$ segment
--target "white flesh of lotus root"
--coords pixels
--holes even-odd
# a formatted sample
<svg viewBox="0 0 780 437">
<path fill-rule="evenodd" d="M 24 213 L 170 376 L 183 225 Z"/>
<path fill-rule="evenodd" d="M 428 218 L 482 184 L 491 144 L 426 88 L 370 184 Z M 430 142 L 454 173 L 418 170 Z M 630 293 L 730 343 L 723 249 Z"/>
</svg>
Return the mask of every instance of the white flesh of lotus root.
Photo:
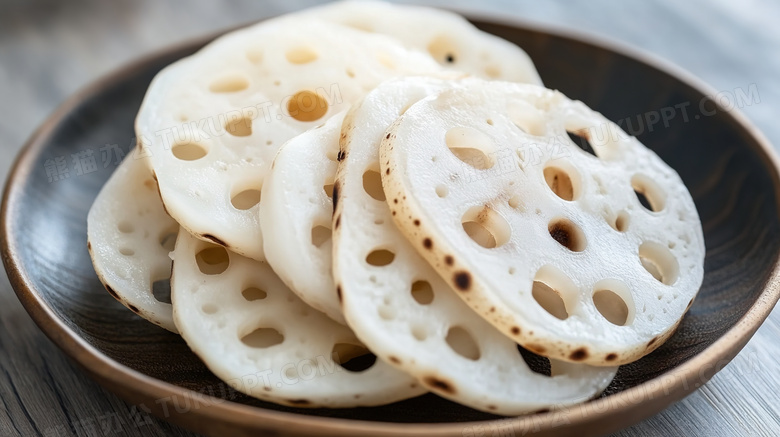
<svg viewBox="0 0 780 437">
<path fill-rule="evenodd" d="M 332 195 L 341 128 L 344 112 L 332 117 L 322 126 L 303 133 L 284 144 L 274 160 L 272 168 L 265 178 L 262 193 L 263 201 L 260 205 L 260 221 L 266 260 L 287 286 L 309 305 L 342 324 L 346 324 L 340 308 L 332 275 L 331 262 L 332 243 L 331 239 Z"/>
<path fill-rule="evenodd" d="M 89 211 L 87 221 L 88 246 L 93 265 L 100 280 L 114 298 L 140 316 L 172 332 L 178 332 L 172 320 L 171 304 L 158 301 L 153 294 L 153 282 L 170 278 L 171 262 L 169 256 L 179 228 L 177 223 L 167 215 L 160 200 L 156 185 L 146 163 L 128 155 L 103 187 Z"/>
<path fill-rule="evenodd" d="M 338 200 L 334 220 L 334 274 L 338 282 L 345 316 L 358 337 L 379 357 L 416 377 L 430 390 L 452 400 L 480 410 L 498 414 L 515 415 L 556 405 L 564 405 L 588 400 L 602 391 L 615 376 L 615 368 L 602 368 L 556 361 L 551 362 L 554 377 L 536 373 L 530 369 L 518 351 L 517 345 L 472 311 L 420 256 L 395 226 L 379 180 L 379 145 L 386 129 L 406 107 L 425 96 L 449 87 L 451 82 L 425 78 L 408 78 L 385 82 L 373 91 L 349 113 L 343 128 L 342 158 L 338 170 Z"/>
<path fill-rule="evenodd" d="M 399 40 L 407 47 L 427 52 L 442 65 L 483 78 L 527 83 L 542 84 L 541 80 L 531 60 L 521 48 L 503 39 L 479 30 L 464 18 L 452 12 L 426 7 L 403 5 L 396 5 L 379 1 L 342 1 L 302 12 L 302 14 L 310 14 L 324 20 L 336 22 L 369 32 L 389 35 Z"/>
<path fill-rule="evenodd" d="M 695 297 L 703 277 L 704 244 L 701 226 L 693 200 L 678 175 L 650 150 L 580 102 L 572 102 L 560 93 L 529 85 L 485 82 L 462 89 L 452 89 L 412 106 L 388 131 L 389 137 L 382 143 L 381 158 L 384 188 L 395 219 L 406 236 L 468 304 L 506 334 L 529 349 L 549 357 L 598 365 L 614 365 L 633 361 L 655 349 L 671 335 Z M 581 132 L 588 137 L 598 157 L 585 153 L 567 137 L 567 132 Z M 635 190 L 645 195 L 653 211 L 644 208 Z"/>
<path fill-rule="evenodd" d="M 263 400 L 299 407 L 350 407 L 386 404 L 422 394 L 424 390 L 413 378 L 378 360 L 369 368 L 360 372 L 346 370 L 337 364 L 366 351 L 350 329 L 333 321 L 302 302 L 286 287 L 267 264 L 243 257 L 214 244 L 197 239 L 182 229 L 176 244 L 171 290 L 175 323 L 186 342 L 214 374 L 241 392 Z"/>
<path fill-rule="evenodd" d="M 171 216 L 197 237 L 224 245 L 236 252 L 263 261 L 262 238 L 257 216 L 263 179 L 278 149 L 285 141 L 327 120 L 330 116 L 348 108 L 351 103 L 385 79 L 409 73 L 422 74 L 441 69 L 430 56 L 405 49 L 397 42 L 383 35 L 371 35 L 340 25 L 297 17 L 282 17 L 225 35 L 195 54 L 164 69 L 151 83 L 136 121 L 136 128 L 159 184 L 162 198 Z"/>
</svg>

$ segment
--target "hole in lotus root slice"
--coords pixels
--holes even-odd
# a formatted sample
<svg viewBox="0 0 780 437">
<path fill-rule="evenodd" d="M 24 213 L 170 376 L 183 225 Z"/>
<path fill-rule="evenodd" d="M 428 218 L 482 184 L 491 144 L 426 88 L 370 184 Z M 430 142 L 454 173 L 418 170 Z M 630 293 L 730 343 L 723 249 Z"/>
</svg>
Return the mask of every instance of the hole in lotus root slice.
<svg viewBox="0 0 780 437">
<path fill-rule="evenodd" d="M 626 232 L 628 229 L 630 221 L 630 215 L 625 211 L 619 211 L 609 223 L 612 228 L 620 232 Z"/>
<path fill-rule="evenodd" d="M 565 320 L 569 315 L 568 308 L 573 306 L 578 293 L 576 285 L 559 269 L 550 265 L 546 265 L 539 269 L 534 279 L 532 287 L 532 296 L 537 303 L 546 311 L 553 316 L 561 320 Z"/>
<path fill-rule="evenodd" d="M 416 302 L 422 305 L 427 305 L 431 303 L 435 297 L 433 289 L 431 285 L 428 281 L 422 280 L 418 280 L 413 283 L 411 287 L 411 292 L 412 296 Z"/>
<path fill-rule="evenodd" d="M 256 47 L 248 49 L 245 53 L 246 57 L 251 63 L 256 64 L 260 64 L 263 59 L 263 53 L 262 49 Z"/>
<path fill-rule="evenodd" d="M 177 225 L 177 228 L 167 230 L 162 233 L 159 238 L 159 243 L 162 248 L 169 252 L 174 250 L 179 230 Z"/>
<path fill-rule="evenodd" d="M 136 253 L 135 252 L 133 249 L 126 247 L 121 247 L 119 250 L 120 254 L 124 255 L 125 256 L 132 256 Z"/>
<path fill-rule="evenodd" d="M 435 186 L 435 191 L 438 197 L 443 198 L 447 196 L 449 192 L 449 190 L 447 186 L 442 184 Z"/>
<path fill-rule="evenodd" d="M 581 252 L 586 249 L 587 242 L 583 231 L 575 224 L 569 220 L 564 218 L 552 219 L 548 226 L 548 230 L 551 237 L 560 244 L 566 248 L 574 252 Z"/>
<path fill-rule="evenodd" d="M 286 106 L 288 114 L 296 120 L 303 122 L 310 122 L 318 120 L 327 113 L 329 105 L 326 99 L 314 92 L 307 90 L 303 90 L 288 98 Z"/>
<path fill-rule="evenodd" d="M 246 345 L 253 348 L 268 348 L 280 344 L 284 341 L 284 336 L 277 329 L 268 327 L 260 327 L 241 337 L 241 341 Z"/>
<path fill-rule="evenodd" d="M 204 157 L 208 154 L 208 150 L 204 145 L 194 142 L 178 142 L 172 146 L 171 151 L 176 158 L 185 161 L 193 161 L 198 160 Z"/>
<path fill-rule="evenodd" d="M 209 91 L 216 93 L 232 93 L 244 90 L 249 87 L 249 81 L 247 77 L 238 73 L 231 73 L 220 77 L 212 81 L 209 86 Z"/>
<path fill-rule="evenodd" d="M 597 156 L 589 140 L 589 134 L 587 129 L 583 129 L 575 132 L 567 131 L 568 136 L 574 144 L 578 146 L 583 151 L 593 156 Z"/>
<path fill-rule="evenodd" d="M 293 64 L 304 64 L 312 62 L 318 59 L 318 54 L 313 48 L 305 46 L 297 46 L 287 50 L 285 54 L 286 59 Z"/>
<path fill-rule="evenodd" d="M 472 335 L 462 327 L 456 326 L 450 328 L 445 339 L 450 348 L 459 355 L 467 359 L 474 361 L 478 360 L 481 355 L 480 349 Z"/>
<path fill-rule="evenodd" d="M 603 280 L 595 285 L 592 299 L 594 304 L 601 315 L 612 324 L 619 326 L 625 326 L 629 322 L 632 311 L 629 310 L 629 304 L 626 299 L 630 299 L 630 293 L 627 286 L 621 282 L 616 280 Z"/>
<path fill-rule="evenodd" d="M 514 125 L 527 134 L 535 136 L 544 136 L 547 131 L 546 127 L 544 114 L 537 108 L 528 102 L 520 101 L 512 101 L 507 104 L 507 115 Z"/>
<path fill-rule="evenodd" d="M 472 240 L 481 246 L 487 248 L 494 248 L 499 247 L 509 241 L 511 234 L 511 228 L 508 222 L 498 213 L 488 206 L 475 206 L 468 209 L 462 217 L 462 226 L 464 230 Z"/>
<path fill-rule="evenodd" d="M 631 184 L 634 190 L 638 200 L 643 207 L 649 211 L 654 212 L 659 212 L 663 210 L 665 205 L 665 194 L 661 188 L 648 176 L 641 174 L 635 174 L 631 180 Z"/>
<path fill-rule="evenodd" d="M 411 327 L 411 333 L 414 338 L 419 341 L 424 341 L 427 339 L 428 335 L 427 329 L 423 325 L 417 324 L 413 324 Z"/>
<path fill-rule="evenodd" d="M 541 375 L 547 376 L 551 376 L 551 364 L 549 359 L 539 355 L 523 347 L 518 344 L 517 347 L 518 351 L 525 362 L 532 371 Z M 540 352 L 544 352 L 544 348 L 540 346 L 536 346 Z"/>
<path fill-rule="evenodd" d="M 676 258 L 671 252 L 666 245 L 653 242 L 643 242 L 639 248 L 639 257 L 642 265 L 655 279 L 667 285 L 671 285 L 675 283 L 679 275 L 679 265 Z"/>
<path fill-rule="evenodd" d="M 118 223 L 117 228 L 121 233 L 131 233 L 134 231 L 134 227 L 132 223 L 128 221 L 124 220 Z"/>
<path fill-rule="evenodd" d="M 311 231 L 311 242 L 315 247 L 319 248 L 329 240 L 331 239 L 332 233 L 331 228 L 319 225 L 313 227 Z"/>
<path fill-rule="evenodd" d="M 361 372 L 369 369 L 376 363 L 377 357 L 366 348 L 364 346 L 346 343 L 336 343 L 332 350 L 332 358 L 336 364 L 351 372 Z"/>
<path fill-rule="evenodd" d="M 332 182 L 327 184 L 323 185 L 323 189 L 326 194 L 328 198 L 332 199 L 333 195 L 333 191 L 334 189 L 335 183 Z"/>
<path fill-rule="evenodd" d="M 237 184 L 232 188 L 231 201 L 232 206 L 238 210 L 248 210 L 252 208 L 261 201 L 261 187 L 262 183 L 260 181 L 250 180 Z"/>
<path fill-rule="evenodd" d="M 543 173 L 545 181 L 549 188 L 560 198 L 567 201 L 572 201 L 578 198 L 580 189 L 580 178 L 579 174 L 575 168 L 569 164 L 564 162 L 556 161 L 556 164 L 549 164 L 544 168 Z"/>
<path fill-rule="evenodd" d="M 250 302 L 253 301 L 265 299 L 267 296 L 267 292 L 257 287 L 247 287 L 242 291 L 242 295 L 245 300 Z"/>
<path fill-rule="evenodd" d="M 209 314 L 209 315 L 217 313 L 219 309 L 215 304 L 209 303 L 205 303 L 201 308 L 201 309 L 205 314 Z"/>
<path fill-rule="evenodd" d="M 364 191 L 371 197 L 376 200 L 384 202 L 386 198 L 382 185 L 381 176 L 378 170 L 378 165 L 375 165 L 365 171 L 362 178 Z"/>
<path fill-rule="evenodd" d="M 223 273 L 229 267 L 229 256 L 225 248 L 213 245 L 209 245 L 196 254 L 196 262 L 200 271 L 204 274 L 209 275 L 215 275 Z"/>
<path fill-rule="evenodd" d="M 380 267 L 388 265 L 394 261 L 395 255 L 394 253 L 388 250 L 384 249 L 376 249 L 368 254 L 366 258 L 366 262 L 371 265 Z"/>
<path fill-rule="evenodd" d="M 166 278 L 157 280 L 152 283 L 152 292 L 155 299 L 160 302 L 163 303 L 171 304 L 171 299 L 170 278 Z"/>
<path fill-rule="evenodd" d="M 466 164 L 476 169 L 483 170 L 489 169 L 493 167 L 495 163 L 494 156 L 495 146 L 491 138 L 482 132 L 473 128 L 463 127 L 455 127 L 448 130 L 445 136 L 445 141 L 450 151 L 459 159 Z"/>
<path fill-rule="evenodd" d="M 225 127 L 226 132 L 231 135 L 238 137 L 246 137 L 252 135 L 252 119 L 249 117 L 240 117 L 238 118 L 232 118 L 226 122 Z"/>
<path fill-rule="evenodd" d="M 427 49 L 430 55 L 439 63 L 443 65 L 454 65 L 458 59 L 458 55 L 455 49 L 455 45 L 447 35 L 438 35 L 429 42 Z"/>
</svg>

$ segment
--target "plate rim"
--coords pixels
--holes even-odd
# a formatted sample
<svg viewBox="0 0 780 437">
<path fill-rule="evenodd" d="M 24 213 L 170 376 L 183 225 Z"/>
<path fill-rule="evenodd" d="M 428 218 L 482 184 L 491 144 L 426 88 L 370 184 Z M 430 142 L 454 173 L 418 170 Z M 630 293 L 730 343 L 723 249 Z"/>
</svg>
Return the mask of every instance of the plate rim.
<svg viewBox="0 0 780 437">
<path fill-rule="evenodd" d="M 98 382 L 123 399 L 133 402 L 139 399 L 156 400 L 174 396 L 192 396 L 193 391 L 152 377 L 123 365 L 105 355 L 72 330 L 47 304 L 44 298 L 32 285 L 31 276 L 17 256 L 17 234 L 11 215 L 22 200 L 21 183 L 29 178 L 34 163 L 56 127 L 80 104 L 115 83 L 132 76 L 159 58 L 192 47 L 198 47 L 229 31 L 263 20 L 256 20 L 208 35 L 189 39 L 142 56 L 91 82 L 61 103 L 32 134 L 19 151 L 6 179 L 0 209 L 0 254 L 12 288 L 25 309 L 44 334 Z M 614 431 L 658 413 L 705 383 L 738 353 L 768 316 L 780 298 L 780 253 L 778 253 L 761 293 L 743 316 L 717 340 L 684 363 L 634 387 L 590 402 L 536 414 L 511 418 L 513 426 L 520 429 L 563 430 L 560 414 L 567 415 L 566 428 L 580 427 Z M 496 420 L 440 423 L 400 423 L 326 417 L 265 409 L 203 395 L 214 402 L 209 406 L 163 416 L 155 404 L 152 408 L 153 414 L 189 429 L 206 433 L 211 422 L 240 427 L 245 430 L 274 430 L 286 436 L 316 433 L 349 436 L 367 435 L 390 436 L 421 434 L 436 436 L 461 436 L 467 428 L 483 426 Z M 716 95 L 715 90 L 688 71 L 642 49 L 592 34 L 501 15 L 470 10 L 456 10 L 470 20 L 482 24 L 515 28 L 571 40 L 621 55 L 665 73 L 703 95 Z M 780 159 L 768 140 L 737 107 L 727 111 L 715 100 L 716 105 L 730 116 L 737 128 L 744 130 L 757 145 L 778 193 L 775 202 L 780 216 Z M 618 412 L 624 412 L 624 419 L 609 421 Z M 690 381 L 698 381 L 695 386 L 689 385 Z"/>
</svg>

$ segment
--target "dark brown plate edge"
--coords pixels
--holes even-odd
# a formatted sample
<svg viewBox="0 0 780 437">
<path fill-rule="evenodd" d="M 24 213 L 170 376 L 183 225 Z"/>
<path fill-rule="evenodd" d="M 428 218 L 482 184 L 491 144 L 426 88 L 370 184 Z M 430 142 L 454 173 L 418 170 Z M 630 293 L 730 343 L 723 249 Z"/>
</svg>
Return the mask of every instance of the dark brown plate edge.
<svg viewBox="0 0 780 437">
<path fill-rule="evenodd" d="M 8 175 L 0 208 L 0 253 L 11 284 L 21 303 L 41 330 L 92 377 L 130 403 L 145 403 L 155 415 L 195 431 L 208 431 L 216 423 L 245 430 L 267 430 L 286 435 L 400 436 L 404 435 L 461 436 L 468 427 L 484 426 L 487 422 L 464 422 L 440 424 L 408 424 L 328 418 L 261 409 L 205 396 L 211 405 L 207 408 L 197 408 L 187 413 L 164 412 L 157 403 L 148 404 L 150 400 L 179 396 L 191 396 L 191 391 L 150 377 L 118 363 L 104 355 L 71 330 L 47 305 L 42 297 L 31 285 L 28 273 L 16 257 L 15 230 L 9 216 L 21 199 L 17 181 L 25 180 L 31 172 L 33 162 L 54 129 L 81 101 L 99 93 L 110 84 L 132 76 L 161 55 L 205 44 L 225 31 L 183 42 L 143 57 L 104 76 L 73 95 L 60 105 L 32 135 L 22 148 Z M 587 434 L 614 431 L 656 414 L 701 386 L 735 357 L 768 316 L 780 298 L 780 261 L 776 258 L 772 270 L 760 296 L 739 321 L 710 346 L 683 364 L 649 381 L 624 391 L 583 404 L 539 414 L 512 418 L 514 429 L 540 431 L 579 428 Z M 671 76 L 704 95 L 716 95 L 715 91 L 692 74 L 641 49 L 595 36 L 548 25 L 541 25 L 503 16 L 466 11 L 460 13 L 473 22 L 519 28 L 574 40 L 626 56 Z M 731 117 L 734 124 L 749 133 L 759 146 L 758 151 L 770 171 L 775 189 L 780 187 L 780 160 L 768 140 L 740 111 L 719 108 Z M 780 193 L 775 200 L 780 216 Z M 620 412 L 618 420 L 611 416 Z"/>
</svg>

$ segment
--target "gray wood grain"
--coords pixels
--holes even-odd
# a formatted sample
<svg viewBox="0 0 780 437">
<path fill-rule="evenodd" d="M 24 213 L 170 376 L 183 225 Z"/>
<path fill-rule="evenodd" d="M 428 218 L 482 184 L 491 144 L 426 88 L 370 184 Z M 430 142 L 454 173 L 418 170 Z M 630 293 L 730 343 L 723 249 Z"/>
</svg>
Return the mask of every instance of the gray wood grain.
<svg viewBox="0 0 780 437">
<path fill-rule="evenodd" d="M 0 172 L 3 179 L 23 142 L 57 105 L 82 86 L 138 56 L 170 44 L 236 24 L 316 4 L 313 0 L 156 1 L 42 0 L 0 0 Z M 780 123 L 776 122 L 780 88 L 780 26 L 780 4 L 767 1 L 692 1 L 618 2 L 602 0 L 588 2 L 485 0 L 475 4 L 466 0 L 429 0 L 426 4 L 457 7 L 465 10 L 493 12 L 590 33 L 638 47 L 673 62 L 702 78 L 718 91 L 755 88 L 761 100 L 741 109 L 776 144 L 780 144 Z M 16 299 L 4 274 L 0 286 L 0 436 L 189 436 L 194 434 L 140 413 L 94 383 L 38 330 Z M 678 435 L 699 436 L 780 436 L 780 361 L 780 314 L 776 310 L 740 355 L 703 388 L 661 414 L 616 434 L 621 437 Z"/>
</svg>

